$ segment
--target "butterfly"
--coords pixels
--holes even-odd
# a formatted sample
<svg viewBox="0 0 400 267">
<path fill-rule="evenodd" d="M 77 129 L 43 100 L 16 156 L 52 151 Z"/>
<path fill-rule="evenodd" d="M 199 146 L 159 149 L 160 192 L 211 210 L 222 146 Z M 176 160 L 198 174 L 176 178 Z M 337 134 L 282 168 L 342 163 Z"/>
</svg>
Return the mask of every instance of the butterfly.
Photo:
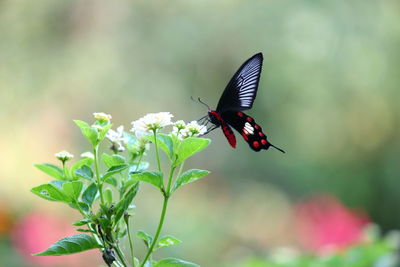
<svg viewBox="0 0 400 267">
<path fill-rule="evenodd" d="M 262 53 L 258 53 L 245 61 L 233 76 L 227 85 L 220 98 L 216 110 L 212 110 L 203 102 L 199 99 L 197 100 L 208 107 L 208 114 L 198 121 L 202 123 L 206 122 L 206 126 L 210 122 L 212 125 L 205 134 L 206 134 L 220 126 L 230 145 L 234 148 L 236 147 L 236 138 L 232 128 L 242 135 L 244 139 L 254 151 L 258 151 L 272 147 L 284 153 L 283 150 L 273 145 L 267 140 L 267 136 L 263 133 L 262 128 L 256 123 L 254 119 L 243 112 L 244 111 L 252 108 L 254 101 L 256 97 L 262 68 L 263 58 Z"/>
</svg>

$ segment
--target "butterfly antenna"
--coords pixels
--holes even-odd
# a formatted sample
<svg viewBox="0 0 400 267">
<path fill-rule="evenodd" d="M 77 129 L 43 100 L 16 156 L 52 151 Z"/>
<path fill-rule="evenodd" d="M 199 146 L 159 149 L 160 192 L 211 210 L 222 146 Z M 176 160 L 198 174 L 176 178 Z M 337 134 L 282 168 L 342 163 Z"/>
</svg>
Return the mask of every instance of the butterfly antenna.
<svg viewBox="0 0 400 267">
<path fill-rule="evenodd" d="M 201 100 L 199 96 L 198 98 L 198 102 L 202 104 L 208 108 L 208 110 L 210 110 L 212 109 L 208 106 L 210 105 L 208 105 Z"/>
<path fill-rule="evenodd" d="M 285 151 L 275 146 L 270 143 L 270 146 L 282 152 L 283 153 L 285 153 Z"/>
</svg>

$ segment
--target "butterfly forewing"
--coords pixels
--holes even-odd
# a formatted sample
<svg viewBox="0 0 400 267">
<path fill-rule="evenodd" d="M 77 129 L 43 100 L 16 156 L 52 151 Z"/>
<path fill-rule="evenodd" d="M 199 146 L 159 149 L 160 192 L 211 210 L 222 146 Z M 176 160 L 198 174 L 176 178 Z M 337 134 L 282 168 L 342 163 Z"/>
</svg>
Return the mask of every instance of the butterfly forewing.
<svg viewBox="0 0 400 267">
<path fill-rule="evenodd" d="M 221 116 L 225 122 L 232 126 L 235 130 L 239 132 L 252 149 L 256 151 L 260 151 L 262 149 L 268 149 L 271 144 L 267 140 L 267 136 L 262 132 L 262 128 L 255 122 L 253 118 L 249 116 L 244 113 L 239 111 L 240 112 L 225 112 L 221 114 Z"/>
<path fill-rule="evenodd" d="M 262 67 L 263 57 L 261 53 L 258 53 L 246 61 L 238 70 L 231 79 L 224 91 L 219 101 L 216 111 L 220 112 L 229 111 L 243 111 L 251 108 L 257 93 L 258 86 Z"/>
</svg>

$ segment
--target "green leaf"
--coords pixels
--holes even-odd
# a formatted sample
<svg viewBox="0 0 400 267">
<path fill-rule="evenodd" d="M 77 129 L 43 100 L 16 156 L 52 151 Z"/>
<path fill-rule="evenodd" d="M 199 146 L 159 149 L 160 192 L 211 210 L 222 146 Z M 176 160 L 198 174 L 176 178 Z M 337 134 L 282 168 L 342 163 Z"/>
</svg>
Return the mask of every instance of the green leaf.
<svg viewBox="0 0 400 267">
<path fill-rule="evenodd" d="M 112 192 L 110 188 L 106 188 L 108 189 L 104 190 L 104 194 L 105 200 L 106 202 L 111 204 L 112 202 Z"/>
<path fill-rule="evenodd" d="M 91 221 L 88 219 L 83 219 L 79 220 L 73 223 L 74 226 L 82 226 L 87 224 Z"/>
<path fill-rule="evenodd" d="M 185 261 L 173 258 L 167 258 L 159 261 L 153 266 L 156 267 L 200 267 L 199 265 Z"/>
<path fill-rule="evenodd" d="M 79 232 L 91 233 L 96 234 L 96 232 L 92 230 L 88 229 L 84 229 L 80 228 L 76 230 Z"/>
<path fill-rule="evenodd" d="M 79 202 L 72 202 L 68 203 L 71 208 L 79 210 L 83 210 L 86 213 L 90 212 L 89 211 L 89 207 L 86 203 L 78 201 Z M 79 204 L 79 208 L 78 206 Z"/>
<path fill-rule="evenodd" d="M 128 165 L 124 164 L 122 165 L 120 165 L 114 166 L 107 170 L 107 172 L 102 176 L 102 180 L 104 180 L 111 176 L 121 172 L 127 168 L 128 168 Z"/>
<path fill-rule="evenodd" d="M 118 184 L 117 180 L 113 177 L 108 177 L 108 178 L 104 180 L 104 182 L 114 186 L 115 187 L 119 186 L 118 185 Z"/>
<path fill-rule="evenodd" d="M 169 159 L 172 159 L 173 155 L 173 143 L 172 139 L 169 135 L 158 133 L 157 136 L 157 146 L 163 150 L 165 152 Z M 153 143 L 155 142 L 154 135 L 146 135 L 146 138 Z"/>
<path fill-rule="evenodd" d="M 102 155 L 102 160 L 105 165 L 109 168 L 113 167 L 114 166 L 122 165 L 126 164 L 126 161 L 124 157 L 120 155 L 117 154 L 111 155 L 104 153 Z"/>
<path fill-rule="evenodd" d="M 136 181 L 140 181 L 148 183 L 153 185 L 160 189 L 163 187 L 163 175 L 161 172 L 157 172 L 153 171 L 155 172 L 144 172 L 131 175 L 132 179 Z"/>
<path fill-rule="evenodd" d="M 98 190 L 97 184 L 93 183 L 86 188 L 82 195 L 82 201 L 88 205 L 90 207 L 91 207 L 96 197 Z"/>
<path fill-rule="evenodd" d="M 79 197 L 83 187 L 83 183 L 80 181 L 73 181 L 71 182 L 67 182 L 63 184 L 63 192 L 69 197 L 74 200 L 77 200 Z"/>
<path fill-rule="evenodd" d="M 59 189 L 54 185 L 52 184 L 44 184 L 38 186 L 31 189 L 31 192 L 47 200 L 53 201 L 68 202 L 69 202 L 70 199 Z"/>
<path fill-rule="evenodd" d="M 44 164 L 35 164 L 34 166 L 45 173 L 55 178 L 60 180 L 64 180 L 65 179 L 63 171 L 61 168 L 55 165 L 46 163 Z"/>
<path fill-rule="evenodd" d="M 157 246 L 158 248 L 171 246 L 174 245 L 182 243 L 182 241 L 170 235 L 169 235 L 162 237 L 158 242 Z"/>
<path fill-rule="evenodd" d="M 74 120 L 75 124 L 79 127 L 82 133 L 86 138 L 92 145 L 92 146 L 96 146 L 98 143 L 98 137 L 99 135 L 97 130 L 93 128 L 85 122 L 78 120 Z"/>
<path fill-rule="evenodd" d="M 153 240 L 152 236 L 151 236 L 145 232 L 141 230 L 140 230 L 138 231 L 137 232 L 137 236 L 138 238 L 143 240 L 146 246 L 149 247 L 153 241 Z"/>
<path fill-rule="evenodd" d="M 112 124 L 108 124 L 108 125 L 103 126 L 103 129 L 99 131 L 98 138 L 98 142 L 101 142 L 104 138 L 107 133 L 112 126 Z"/>
<path fill-rule="evenodd" d="M 82 166 L 87 165 L 89 168 L 92 165 L 93 161 L 93 159 L 89 158 L 84 158 L 74 163 L 71 168 L 71 175 L 76 179 L 80 177 L 76 175 L 76 170 L 80 169 Z"/>
<path fill-rule="evenodd" d="M 62 190 L 62 185 L 66 182 L 68 181 L 62 180 L 52 180 L 54 181 L 50 181 L 49 184 L 51 184 L 58 188 L 58 189 Z"/>
<path fill-rule="evenodd" d="M 177 155 L 177 160 L 175 164 L 177 165 L 181 163 L 188 158 L 199 152 L 205 148 L 209 145 L 211 141 L 210 139 L 193 137 L 190 137 L 185 139 L 178 145 L 176 153 Z"/>
<path fill-rule="evenodd" d="M 79 168 L 80 169 L 75 170 L 74 174 L 78 177 L 81 178 L 88 179 L 86 180 L 92 181 L 93 179 L 93 172 L 92 170 L 89 166 L 85 165 L 84 165 Z"/>
<path fill-rule="evenodd" d="M 209 174 L 210 172 L 205 170 L 193 169 L 192 169 L 185 172 L 179 177 L 177 178 L 173 188 L 173 192 L 174 191 L 181 186 L 195 181 Z"/>
<path fill-rule="evenodd" d="M 35 256 L 58 256 L 72 254 L 82 252 L 88 250 L 98 248 L 102 248 L 97 242 L 94 237 L 88 235 L 82 234 L 72 236 L 68 237 L 59 240 L 48 248 L 48 249 L 42 252 L 32 255 Z"/>
<path fill-rule="evenodd" d="M 130 165 L 128 173 L 129 172 L 130 174 L 143 171 L 149 168 L 149 162 L 141 162 L 138 164 L 139 163 L 134 163 Z"/>
<path fill-rule="evenodd" d="M 124 215 L 125 211 L 129 209 L 131 203 L 136 195 L 139 188 L 139 183 L 137 183 L 131 187 L 123 196 L 120 201 L 116 204 L 115 209 L 115 222 L 118 222 L 123 215 Z"/>
</svg>

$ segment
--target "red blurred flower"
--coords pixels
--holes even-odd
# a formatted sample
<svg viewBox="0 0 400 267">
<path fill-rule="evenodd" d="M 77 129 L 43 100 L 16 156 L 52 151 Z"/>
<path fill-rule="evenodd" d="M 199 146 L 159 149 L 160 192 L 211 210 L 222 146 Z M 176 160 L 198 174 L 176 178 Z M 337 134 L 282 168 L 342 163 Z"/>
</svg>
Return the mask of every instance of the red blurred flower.
<svg viewBox="0 0 400 267">
<path fill-rule="evenodd" d="M 96 264 L 101 262 L 101 255 L 98 250 L 92 250 L 87 252 L 65 256 L 43 256 L 37 257 L 31 256 L 31 254 L 40 252 L 46 249 L 58 240 L 64 237 L 77 234 L 69 223 L 59 218 L 53 217 L 38 213 L 31 213 L 22 218 L 16 225 L 12 234 L 12 241 L 16 249 L 27 262 L 36 264 L 39 266 L 78 266 L 95 266 Z"/>
<path fill-rule="evenodd" d="M 325 195 L 326 196 L 318 196 L 302 203 L 297 204 L 295 208 L 296 222 L 300 243 L 306 248 L 315 252 L 321 253 L 343 248 L 347 246 L 361 241 L 363 234 L 363 230 L 369 221 L 366 215 L 361 213 L 349 210 L 333 197 Z"/>
</svg>

